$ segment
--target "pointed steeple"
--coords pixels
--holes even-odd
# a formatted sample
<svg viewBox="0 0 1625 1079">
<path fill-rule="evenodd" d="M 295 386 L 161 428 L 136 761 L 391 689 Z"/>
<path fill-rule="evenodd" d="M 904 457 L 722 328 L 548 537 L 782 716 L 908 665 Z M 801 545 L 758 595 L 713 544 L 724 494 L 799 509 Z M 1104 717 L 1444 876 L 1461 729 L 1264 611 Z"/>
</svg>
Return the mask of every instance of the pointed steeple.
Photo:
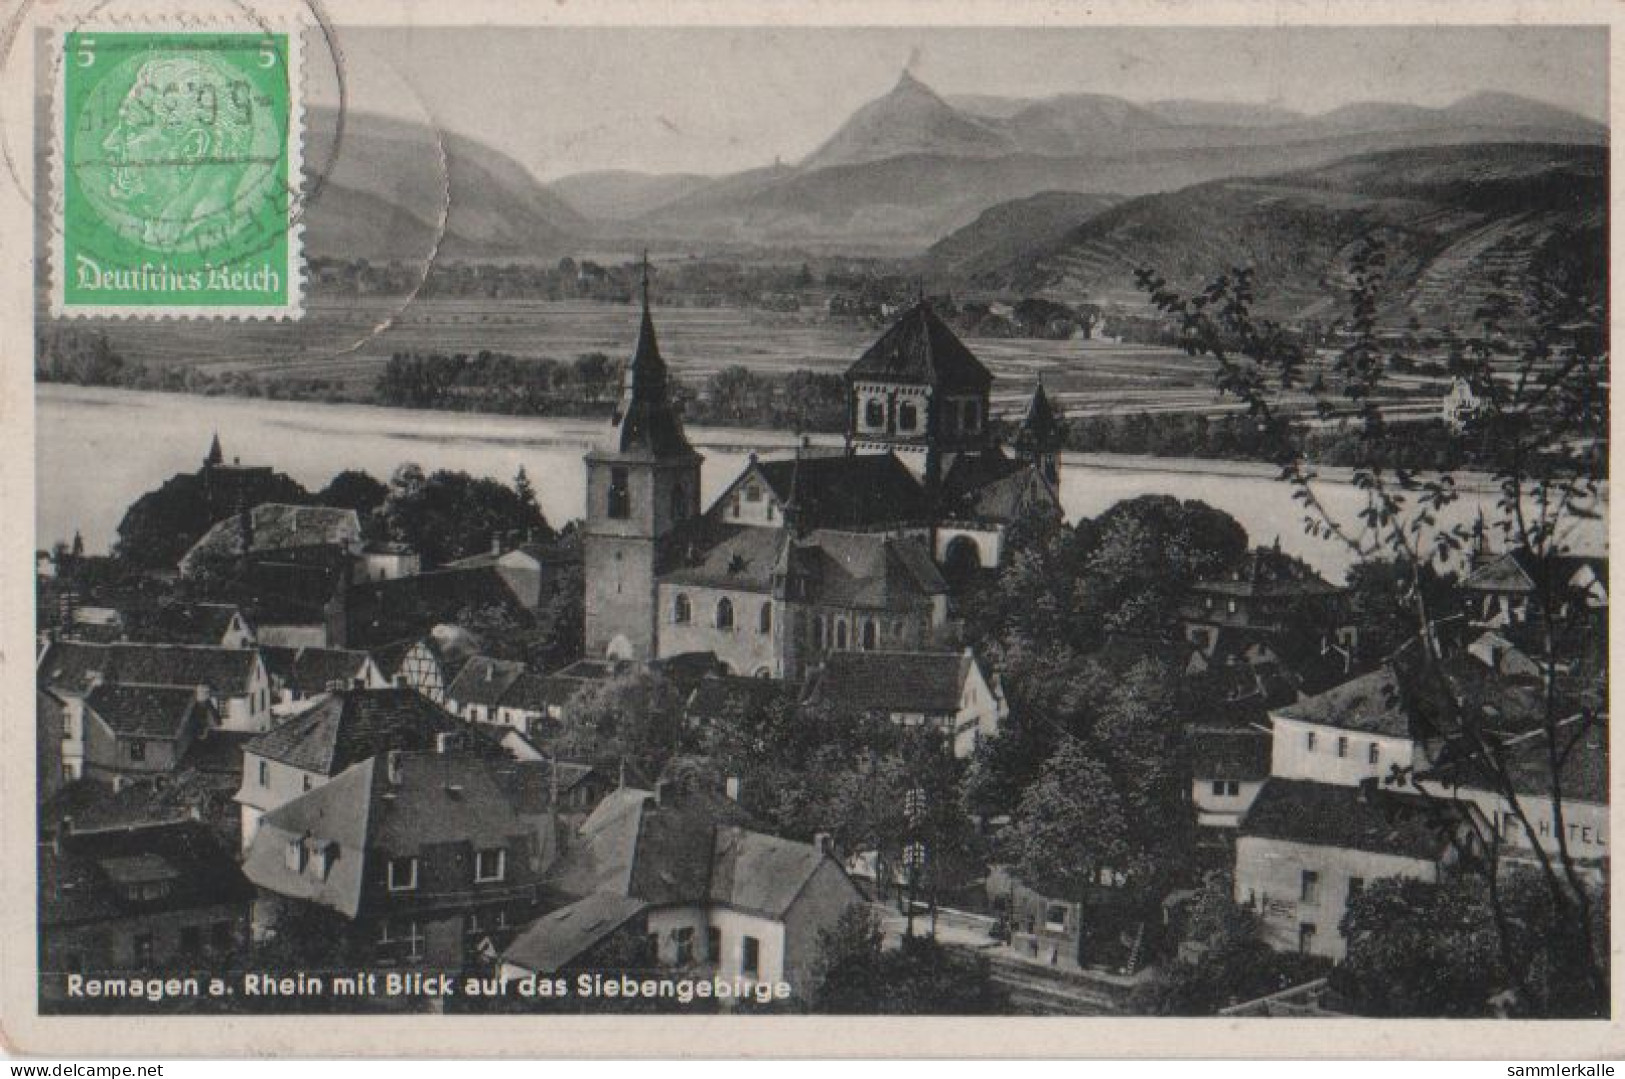
<svg viewBox="0 0 1625 1079">
<path fill-rule="evenodd" d="M 1018 458 L 1038 466 L 1052 485 L 1058 484 L 1059 470 L 1059 453 L 1063 440 L 1062 423 L 1046 395 L 1041 373 L 1036 384 L 1025 415 L 1014 439 L 1014 445 Z"/>
<path fill-rule="evenodd" d="M 617 427 L 614 449 L 621 453 L 648 453 L 660 456 L 673 456 L 694 453 L 683 431 L 680 419 L 670 400 L 667 369 L 658 347 L 649 298 L 649 261 L 645 252 L 641 269 L 641 293 L 642 309 L 639 333 L 632 357 L 625 370 L 621 395 L 611 422 Z"/>
<path fill-rule="evenodd" d="M 205 460 L 205 466 L 218 466 L 223 464 L 224 457 L 222 448 L 217 431 L 213 436 L 210 448 Z"/>
</svg>

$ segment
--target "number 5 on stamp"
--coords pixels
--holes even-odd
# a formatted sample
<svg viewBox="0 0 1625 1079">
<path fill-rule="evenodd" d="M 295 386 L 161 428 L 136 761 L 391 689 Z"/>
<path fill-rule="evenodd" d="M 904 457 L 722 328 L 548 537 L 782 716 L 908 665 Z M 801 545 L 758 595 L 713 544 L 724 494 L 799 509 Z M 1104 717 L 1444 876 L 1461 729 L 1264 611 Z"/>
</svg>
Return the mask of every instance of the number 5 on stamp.
<svg viewBox="0 0 1625 1079">
<path fill-rule="evenodd" d="M 298 34 L 189 29 L 136 32 L 121 27 L 113 32 L 80 28 L 63 34 L 60 51 L 53 172 L 52 315 L 191 317 L 300 317 L 303 279 L 299 226 L 301 116 Z"/>
</svg>

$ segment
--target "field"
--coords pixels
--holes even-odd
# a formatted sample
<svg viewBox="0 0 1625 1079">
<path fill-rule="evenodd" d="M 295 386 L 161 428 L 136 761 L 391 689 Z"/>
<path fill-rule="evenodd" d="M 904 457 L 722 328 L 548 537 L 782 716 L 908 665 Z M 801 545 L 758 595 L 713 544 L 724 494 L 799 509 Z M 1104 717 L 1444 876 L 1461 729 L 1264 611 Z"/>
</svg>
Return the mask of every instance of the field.
<svg viewBox="0 0 1625 1079">
<path fill-rule="evenodd" d="M 383 364 L 397 351 L 438 351 L 449 354 L 489 351 L 566 360 L 594 350 L 617 358 L 629 354 L 637 331 L 637 313 L 632 307 L 593 302 L 377 297 L 315 296 L 309 298 L 303 322 L 235 322 L 225 325 L 149 320 L 74 324 L 103 330 L 123 358 L 152 367 L 190 366 L 217 376 L 236 371 L 264 378 L 323 378 L 343 383 L 347 396 L 362 400 Z M 1023 406 L 1038 375 L 1071 415 L 1141 412 L 1223 412 L 1237 407 L 1213 391 L 1210 365 L 1176 350 L 1093 341 L 969 338 L 966 343 L 995 372 L 994 412 L 1008 415 Z M 659 307 L 655 313 L 662 351 L 678 376 L 696 386 L 714 371 L 737 364 L 765 374 L 799 369 L 843 371 L 881 331 L 858 320 L 734 308 Z"/>
</svg>

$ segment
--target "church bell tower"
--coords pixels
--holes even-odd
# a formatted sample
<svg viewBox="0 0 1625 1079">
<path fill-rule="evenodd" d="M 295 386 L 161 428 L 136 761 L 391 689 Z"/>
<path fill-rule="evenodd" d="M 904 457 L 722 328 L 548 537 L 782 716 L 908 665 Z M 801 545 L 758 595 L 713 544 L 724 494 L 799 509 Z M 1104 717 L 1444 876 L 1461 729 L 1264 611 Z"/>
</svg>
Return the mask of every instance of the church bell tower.
<svg viewBox="0 0 1625 1079">
<path fill-rule="evenodd" d="M 670 399 L 668 372 L 658 348 L 649 304 L 649 268 L 645 255 L 642 282 L 642 320 L 635 350 L 625 372 L 608 439 L 585 456 L 587 499 L 583 537 L 585 596 L 585 649 L 588 657 L 645 660 L 658 657 L 658 597 L 656 575 L 661 542 L 682 522 L 699 514 L 701 457 L 687 441 L 680 418 Z"/>
</svg>

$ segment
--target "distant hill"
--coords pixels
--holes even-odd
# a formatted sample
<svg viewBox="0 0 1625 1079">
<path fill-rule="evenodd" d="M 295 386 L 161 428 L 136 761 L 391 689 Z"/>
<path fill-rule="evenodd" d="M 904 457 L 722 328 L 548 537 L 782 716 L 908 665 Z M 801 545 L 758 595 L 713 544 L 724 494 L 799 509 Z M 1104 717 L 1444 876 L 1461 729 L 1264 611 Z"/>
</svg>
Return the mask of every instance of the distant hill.
<svg viewBox="0 0 1625 1079">
<path fill-rule="evenodd" d="M 606 170 L 572 175 L 550 183 L 547 187 L 586 219 L 621 220 L 638 217 L 649 211 L 677 200 L 710 183 L 712 178 L 696 173 L 652 174 L 620 170 Z"/>
<path fill-rule="evenodd" d="M 1087 216 L 1067 231 L 1011 256 L 994 230 L 965 230 L 932 248 L 932 268 L 961 290 L 1040 295 L 1068 302 L 1144 303 L 1133 282 L 1136 267 L 1153 267 L 1180 287 L 1191 288 L 1236 264 L 1254 267 L 1261 310 L 1278 318 L 1330 318 L 1336 314 L 1349 252 L 1364 236 L 1379 236 L 1389 251 L 1389 285 L 1384 314 L 1387 319 L 1468 328 L 1485 295 L 1496 289 L 1517 297 L 1520 283 L 1538 262 L 1565 262 L 1598 297 L 1606 288 L 1607 151 L 1600 147 L 1532 144 L 1482 144 L 1400 150 L 1349 157 L 1330 164 L 1257 178 L 1228 179 L 1140 197 Z M 992 215 L 1018 212 L 1020 203 L 988 211 Z"/>
<path fill-rule="evenodd" d="M 447 257 L 556 257 L 574 250 L 590 227 L 583 217 L 512 158 L 480 142 L 452 134 L 437 135 L 429 126 L 372 114 L 349 113 L 336 159 L 324 185 L 305 210 L 306 250 L 315 255 L 385 258 L 420 258 L 427 254 L 443 212 L 446 223 L 439 250 Z M 316 170 L 327 164 L 336 132 L 337 112 L 319 107 L 307 111 L 307 169 Z"/>
<path fill-rule="evenodd" d="M 997 270 L 1031 251 L 1048 248 L 1063 239 L 1079 224 L 1122 200 L 1118 196 L 1049 191 L 995 205 L 930 248 L 926 256 L 935 276 L 967 281 Z"/>
<path fill-rule="evenodd" d="M 1478 94 L 1442 108 L 1383 103 L 1351 105 L 1315 117 L 1265 105 L 1175 100 L 1138 104 L 1107 95 L 1069 94 L 1038 100 L 976 96 L 944 98 L 906 73 L 891 91 L 860 108 L 802 162 L 695 183 L 692 177 L 672 177 L 673 198 L 661 201 L 659 176 L 636 180 L 639 199 L 624 199 L 626 217 L 616 222 L 611 207 L 622 195 L 608 192 L 587 212 L 619 231 L 691 241 L 709 240 L 913 254 L 973 220 L 991 205 L 1048 191 L 1134 195 L 1174 189 L 1208 180 L 1318 166 L 1353 154 L 1415 146 L 1516 142 L 1605 145 L 1607 129 L 1577 114 L 1509 94 Z M 591 176 L 557 181 L 553 189 L 570 198 L 593 186 Z"/>
</svg>

